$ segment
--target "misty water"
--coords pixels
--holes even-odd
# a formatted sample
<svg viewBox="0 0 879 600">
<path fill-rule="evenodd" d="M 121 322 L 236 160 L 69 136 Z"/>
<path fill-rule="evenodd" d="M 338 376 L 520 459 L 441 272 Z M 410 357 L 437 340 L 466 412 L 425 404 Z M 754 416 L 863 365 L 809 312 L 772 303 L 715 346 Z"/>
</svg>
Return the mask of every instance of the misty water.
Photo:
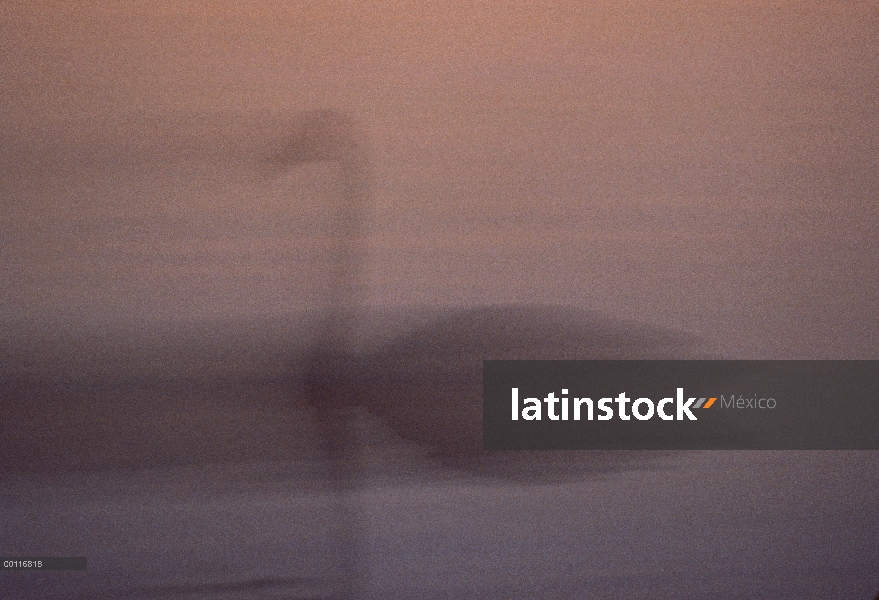
<svg viewBox="0 0 879 600">
<path fill-rule="evenodd" d="M 328 346 L 326 315 L 351 317 L 338 336 L 379 388 L 401 374 L 397 363 L 416 358 L 437 403 L 474 397 L 455 377 L 490 350 L 522 357 L 531 350 L 585 358 L 608 352 L 619 358 L 879 359 L 879 282 L 876 11 L 870 3 L 662 5 L 591 2 L 411 5 L 267 2 L 252 6 L 198 3 L 155 6 L 9 4 L 1 7 L 0 170 L 0 555 L 87 555 L 88 572 L 0 573 L 0 596 L 21 598 L 307 598 L 333 595 L 340 578 L 332 553 L 339 539 L 352 542 L 360 596 L 375 598 L 873 598 L 879 589 L 879 471 L 876 452 L 720 452 L 526 453 L 489 460 L 451 438 L 478 430 L 473 421 L 444 423 L 391 383 L 389 397 L 361 393 L 351 420 L 358 442 L 347 512 L 340 509 L 318 422 L 303 385 L 311 351 Z M 347 165 L 331 141 L 313 148 L 302 136 L 303 116 L 330 109 L 356 132 L 368 190 L 354 235 L 339 235 Z M 536 315 L 563 314 L 536 346 L 506 334 L 514 315 Z M 498 328 L 473 319 L 497 314 Z"/>
</svg>

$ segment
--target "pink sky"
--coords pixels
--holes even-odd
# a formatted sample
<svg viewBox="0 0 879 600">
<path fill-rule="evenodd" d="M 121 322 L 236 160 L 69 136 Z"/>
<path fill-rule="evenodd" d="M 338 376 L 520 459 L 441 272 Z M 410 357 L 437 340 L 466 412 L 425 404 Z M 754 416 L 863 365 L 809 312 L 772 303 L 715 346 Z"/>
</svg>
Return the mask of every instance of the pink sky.
<svg viewBox="0 0 879 600">
<path fill-rule="evenodd" d="M 382 305 L 541 302 L 575 304 L 630 318 L 696 331 L 742 354 L 762 335 L 777 353 L 876 356 L 877 256 L 879 13 L 871 2 L 719 2 L 664 6 L 653 3 L 421 3 L 105 3 L 8 3 L 0 7 L 0 89 L 5 178 L 2 220 L 6 286 L 0 294 L 1 316 L 104 312 L 129 316 L 275 313 L 309 306 L 320 284 L 320 228 L 322 199 L 333 197 L 332 171 L 316 165 L 268 182 L 253 159 L 273 146 L 299 111 L 335 106 L 358 118 L 369 133 L 375 185 L 369 228 L 369 301 Z"/>
</svg>

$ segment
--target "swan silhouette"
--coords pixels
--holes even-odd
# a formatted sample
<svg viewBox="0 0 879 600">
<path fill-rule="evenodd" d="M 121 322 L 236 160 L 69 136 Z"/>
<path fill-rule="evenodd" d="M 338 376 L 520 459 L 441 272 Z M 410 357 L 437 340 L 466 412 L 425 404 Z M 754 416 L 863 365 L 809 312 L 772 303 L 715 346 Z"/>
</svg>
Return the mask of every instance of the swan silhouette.
<svg viewBox="0 0 879 600">
<path fill-rule="evenodd" d="M 364 407 L 377 415 L 399 436 L 428 447 L 434 454 L 463 468 L 491 464 L 482 448 L 481 361 L 485 359 L 675 359 L 705 357 L 696 338 L 645 326 L 610 320 L 580 309 L 542 306 L 496 306 L 449 311 L 380 350 L 356 355 L 351 350 L 351 337 L 357 312 L 363 256 L 361 226 L 363 209 L 369 198 L 369 176 L 363 132 L 354 120 L 335 110 L 324 110 L 303 114 L 292 137 L 272 160 L 282 168 L 313 161 L 336 161 L 341 165 L 342 193 L 337 209 L 333 234 L 335 241 L 327 295 L 318 335 L 307 358 L 302 383 L 308 403 L 313 407 L 325 444 L 326 455 L 330 460 L 331 480 L 337 487 L 337 522 L 342 528 L 337 534 L 339 573 L 334 597 L 351 599 L 362 595 L 362 562 L 354 496 L 358 474 L 358 446 L 354 432 L 355 407 Z M 581 462 L 587 453 L 575 454 Z M 527 455 L 520 452 L 513 461 Z"/>
<path fill-rule="evenodd" d="M 338 161 L 341 166 L 342 192 L 336 211 L 333 234 L 335 240 L 326 297 L 318 335 L 307 360 L 303 382 L 307 398 L 321 423 L 330 456 L 338 460 L 356 450 L 350 423 L 350 410 L 357 405 L 377 414 L 399 436 L 426 446 L 434 454 L 458 466 L 486 465 L 492 462 L 482 450 L 481 361 L 487 359 L 693 359 L 710 357 L 696 337 L 638 324 L 614 320 L 579 308 L 544 306 L 491 306 L 449 311 L 380 351 L 354 357 L 350 351 L 350 339 L 356 319 L 364 258 L 362 239 L 364 205 L 369 201 L 369 169 L 364 131 L 353 119 L 334 109 L 301 114 L 294 132 L 274 161 L 283 168 L 313 161 Z"/>
<path fill-rule="evenodd" d="M 323 319 L 305 369 L 304 389 L 324 432 L 328 454 L 338 460 L 356 450 L 350 427 L 351 408 L 361 406 L 380 416 L 397 435 L 427 446 L 433 453 L 464 467 L 488 458 L 482 450 L 481 361 L 487 359 L 689 359 L 710 357 L 700 340 L 693 336 L 611 319 L 579 308 L 529 305 L 489 306 L 449 311 L 376 352 L 355 356 L 350 352 L 350 341 L 359 302 L 363 257 L 362 226 L 364 207 L 369 201 L 369 172 L 364 132 L 353 119 L 334 109 L 302 114 L 292 136 L 272 159 L 281 169 L 312 161 L 336 161 L 341 165 L 342 193 L 336 211 L 333 233 L 335 244 Z"/>
</svg>

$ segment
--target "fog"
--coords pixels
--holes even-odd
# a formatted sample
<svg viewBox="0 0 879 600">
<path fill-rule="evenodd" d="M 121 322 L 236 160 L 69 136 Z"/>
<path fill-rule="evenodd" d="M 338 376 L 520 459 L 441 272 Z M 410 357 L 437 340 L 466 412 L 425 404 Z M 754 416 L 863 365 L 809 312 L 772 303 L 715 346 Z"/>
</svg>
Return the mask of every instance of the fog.
<svg viewBox="0 0 879 600">
<path fill-rule="evenodd" d="M 8 415 L 1 427 L 5 554 L 89 551 L 96 564 L 78 595 L 235 595 L 234 581 L 320 579 L 330 538 L 318 430 L 301 388 L 302 369 L 324 317 L 350 295 L 352 324 L 345 343 L 362 356 L 396 357 L 411 346 L 430 353 L 433 331 L 446 331 L 448 344 L 430 357 L 456 366 L 454 330 L 484 306 L 558 306 L 590 318 L 626 358 L 649 353 L 755 359 L 878 359 L 879 298 L 879 14 L 871 2 L 695 2 L 666 6 L 648 2 L 452 3 L 322 1 L 303 3 L 5 3 L 0 9 L 0 382 Z M 640 595 L 646 585 L 660 597 L 740 597 L 746 580 L 757 597 L 867 597 L 879 590 L 876 538 L 876 453 L 780 454 L 743 453 L 598 457 L 585 466 L 562 458 L 564 477 L 536 482 L 535 473 L 556 470 L 539 460 L 504 476 L 455 470 L 381 418 L 381 406 L 356 418 L 366 463 L 360 508 L 370 593 L 378 597 L 516 596 Z M 339 235 L 338 207 L 345 197 L 344 163 L 290 158 L 305 115 L 332 109 L 356 129 L 369 186 L 355 236 Z M 168 574 L 133 567 L 175 528 L 185 531 L 198 565 Z M 732 570 L 670 583 L 684 562 L 649 558 L 658 553 L 686 556 L 695 539 Z M 270 523 L 301 508 L 302 523 L 246 526 L 216 544 L 191 529 L 192 522 L 223 529 L 251 506 Z M 250 560 L 272 566 L 218 572 L 207 567 L 230 539 L 251 549 Z M 670 517 L 679 502 L 706 511 L 722 497 L 731 511 L 687 524 Z M 578 493 L 605 507 L 606 522 L 572 514 L 562 500 Z M 65 579 L 19 580 L 10 589 L 21 595 L 61 594 Z M 760 573 L 745 564 L 749 538 L 777 535 L 754 551 L 755 561 L 778 556 L 783 565 Z M 140 497 L 176 508 L 147 527 L 132 501 Z M 806 569 L 821 569 L 836 549 L 839 563 L 805 587 L 789 587 Z M 350 289 L 340 293 L 340 238 L 350 239 Z M 649 496 L 655 507 L 629 528 L 622 508 Z M 108 532 L 117 518 L 144 537 L 141 546 Z M 751 503 L 736 504 L 727 476 L 743 480 Z M 52 527 L 29 529 L 41 509 L 55 515 Z M 266 558 L 294 538 L 289 562 Z M 469 568 L 454 554 L 473 535 Z M 793 508 L 750 510 L 778 496 Z M 517 507 L 536 516 L 505 529 Z M 541 539 L 545 564 L 521 540 Z M 402 521 L 388 526 L 377 516 L 396 509 Z M 603 552 L 601 576 L 583 565 Z M 629 542 L 640 548 L 629 563 L 619 554 Z M 387 566 L 412 557 L 399 578 Z M 578 554 L 579 534 L 595 543 Z M 424 550 L 439 537 L 440 556 Z M 89 515 L 64 528 L 78 510 Z"/>
<path fill-rule="evenodd" d="M 4 6 L 3 157 L 3 318 L 162 317 L 283 313 L 319 302 L 320 224 L 335 184 L 331 166 L 317 163 L 275 174 L 260 163 L 287 137 L 299 112 L 336 107 L 360 122 L 368 133 L 374 197 L 367 224 L 367 304 L 383 306 L 463 306 L 527 301 L 582 306 L 609 314 L 697 332 L 719 343 L 729 356 L 874 358 L 876 301 L 877 85 L 876 14 L 867 3 L 654 7 L 649 4 L 558 3 L 552 7 L 335 3 L 186 6 L 93 4 L 59 9 L 50 5 Z"/>
</svg>

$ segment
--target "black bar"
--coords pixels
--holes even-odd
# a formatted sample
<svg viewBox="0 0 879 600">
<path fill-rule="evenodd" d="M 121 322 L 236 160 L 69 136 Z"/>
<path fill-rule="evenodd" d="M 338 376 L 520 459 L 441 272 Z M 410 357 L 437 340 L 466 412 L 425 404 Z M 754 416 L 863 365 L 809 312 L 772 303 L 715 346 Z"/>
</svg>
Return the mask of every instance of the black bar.
<svg viewBox="0 0 879 600">
<path fill-rule="evenodd" d="M 87 557 L 4 557 L 0 559 L 0 567 L 3 570 L 87 570 Z"/>
</svg>

